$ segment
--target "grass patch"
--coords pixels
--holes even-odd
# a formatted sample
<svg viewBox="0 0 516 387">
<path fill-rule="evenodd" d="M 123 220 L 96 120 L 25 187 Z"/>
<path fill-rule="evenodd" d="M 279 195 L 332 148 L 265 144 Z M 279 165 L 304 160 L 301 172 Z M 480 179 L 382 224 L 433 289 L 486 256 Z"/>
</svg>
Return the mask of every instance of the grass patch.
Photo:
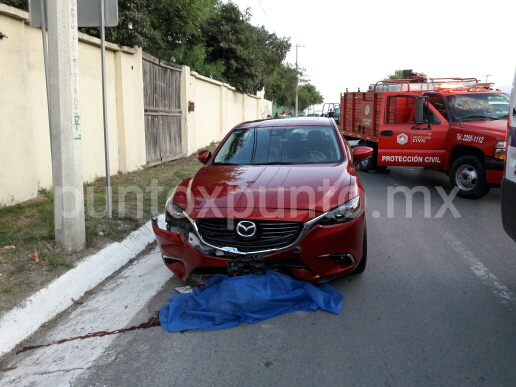
<svg viewBox="0 0 516 387">
<path fill-rule="evenodd" d="M 106 197 L 105 178 L 99 178 L 92 182 L 84 185 L 86 246 L 85 250 L 70 253 L 56 247 L 54 243 L 54 224 L 53 191 L 40 188 L 37 198 L 10 206 L 0 206 L 0 314 L 13 307 L 29 295 L 50 282 L 65 271 L 75 266 L 80 259 L 95 252 L 110 243 L 123 240 L 126 236 L 150 219 L 163 213 L 164 205 L 170 191 L 183 179 L 194 174 L 202 166 L 195 155 L 152 167 L 145 167 L 133 172 L 111 176 L 112 194 L 112 218 L 105 218 Z M 211 144 L 209 149 L 213 151 L 216 144 Z"/>
<path fill-rule="evenodd" d="M 43 255 L 43 258 L 46 262 L 49 267 L 53 269 L 58 268 L 60 267 L 69 269 L 74 267 L 75 266 L 71 263 L 66 261 L 60 254 L 53 252 L 48 252 Z"/>
</svg>

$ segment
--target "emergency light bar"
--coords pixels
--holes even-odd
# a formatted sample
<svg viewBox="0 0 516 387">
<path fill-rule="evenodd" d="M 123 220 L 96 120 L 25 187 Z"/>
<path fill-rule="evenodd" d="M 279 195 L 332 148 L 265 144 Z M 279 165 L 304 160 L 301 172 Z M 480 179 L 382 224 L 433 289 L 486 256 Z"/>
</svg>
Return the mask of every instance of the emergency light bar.
<svg viewBox="0 0 516 387">
<path fill-rule="evenodd" d="M 470 92 L 481 92 L 490 89 L 494 86 L 494 83 L 481 83 L 475 78 L 430 78 L 430 82 L 434 84 L 438 90 L 444 91 L 461 90 L 466 90 Z"/>
</svg>

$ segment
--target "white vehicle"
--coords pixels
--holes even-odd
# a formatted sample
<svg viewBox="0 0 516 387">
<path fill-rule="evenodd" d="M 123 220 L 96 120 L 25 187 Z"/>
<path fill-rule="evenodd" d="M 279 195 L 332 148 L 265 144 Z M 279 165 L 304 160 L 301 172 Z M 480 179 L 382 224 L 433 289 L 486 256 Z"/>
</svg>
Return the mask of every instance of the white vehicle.
<svg viewBox="0 0 516 387">
<path fill-rule="evenodd" d="M 502 221 L 504 229 L 511 238 L 516 241 L 516 71 L 512 87 L 509 110 L 506 156 L 505 173 L 502 183 L 502 198 L 501 202 L 502 214 Z"/>
</svg>

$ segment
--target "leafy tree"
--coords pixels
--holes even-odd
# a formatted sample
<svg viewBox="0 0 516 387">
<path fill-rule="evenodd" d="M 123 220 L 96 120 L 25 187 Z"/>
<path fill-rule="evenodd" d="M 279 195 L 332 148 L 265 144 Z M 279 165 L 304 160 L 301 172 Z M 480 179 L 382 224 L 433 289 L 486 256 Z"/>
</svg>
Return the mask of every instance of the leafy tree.
<svg viewBox="0 0 516 387">
<path fill-rule="evenodd" d="M 306 83 L 298 86 L 298 106 L 299 110 L 303 110 L 307 107 L 314 104 L 318 104 L 323 102 L 323 97 L 313 84 L 308 83 L 303 69 L 296 70 L 295 66 L 287 63 L 277 68 L 275 72 L 269 90 L 266 85 L 266 98 L 273 100 L 278 105 L 295 107 L 296 83 L 296 79 L 300 83 L 304 82 Z"/>
<path fill-rule="evenodd" d="M 325 100 L 315 86 L 309 83 L 307 83 L 298 87 L 298 106 L 299 110 L 303 110 L 312 105 L 321 103 Z"/>
<path fill-rule="evenodd" d="M 224 70 L 224 64 L 220 61 L 215 59 L 210 61 L 211 49 L 206 46 L 206 34 L 203 27 L 207 25 L 208 21 L 215 16 L 217 0 L 147 0 L 153 28 L 157 37 L 158 46 L 153 48 L 152 54 L 166 60 L 183 65 L 187 65 L 195 71 L 218 80 L 222 80 L 222 74 Z"/>
<path fill-rule="evenodd" d="M 28 11 L 28 0 L 2 0 L 0 3 L 3 3 L 9 6 L 10 6 L 27 11 Z"/>
<path fill-rule="evenodd" d="M 212 15 L 203 26 L 206 46 L 209 53 L 207 63 L 224 63 L 224 69 L 221 80 L 229 83 L 237 88 L 240 92 L 254 93 L 264 87 L 269 77 L 284 59 L 291 46 L 288 38 L 278 38 L 276 34 L 267 32 L 264 27 L 253 27 L 249 22 L 251 15 L 248 8 L 243 14 L 233 2 L 224 3 L 218 2 Z"/>
<path fill-rule="evenodd" d="M 295 106 L 296 83 L 298 75 L 294 66 L 287 63 L 278 67 L 274 73 L 271 85 L 270 91 L 268 94 L 266 88 L 266 97 L 272 100 L 279 105 L 288 106 Z"/>
<path fill-rule="evenodd" d="M 404 78 L 403 74 L 403 70 L 399 69 L 397 70 L 395 70 L 393 74 L 389 74 L 385 79 L 402 79 Z"/>
<path fill-rule="evenodd" d="M 148 4 L 151 0 L 118 0 L 118 10 L 119 22 L 117 26 L 105 28 L 105 32 L 106 40 L 122 46 L 127 46 L 131 47 L 135 45 L 141 47 L 146 51 L 152 54 L 156 54 L 156 48 L 159 47 L 159 37 L 156 33 L 151 23 L 151 19 L 148 10 Z M 92 36 L 100 38 L 100 28 L 79 28 L 80 31 Z M 131 22 L 132 28 L 128 27 Z"/>
<path fill-rule="evenodd" d="M 423 82 L 427 78 L 426 74 L 422 73 L 418 73 L 414 72 L 410 69 L 406 69 L 404 70 L 398 69 L 392 74 L 388 75 L 387 79 L 411 79 L 415 81 Z"/>
</svg>

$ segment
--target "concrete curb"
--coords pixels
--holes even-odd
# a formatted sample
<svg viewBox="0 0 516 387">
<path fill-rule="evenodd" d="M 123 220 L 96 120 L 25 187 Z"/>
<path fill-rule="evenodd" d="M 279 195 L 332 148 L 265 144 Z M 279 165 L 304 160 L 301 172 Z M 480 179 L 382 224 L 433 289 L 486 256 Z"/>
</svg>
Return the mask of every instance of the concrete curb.
<svg viewBox="0 0 516 387">
<path fill-rule="evenodd" d="M 57 279 L 53 282 L 30 297 L 15 308 L 4 315 L 0 321 L 0 358 L 16 347 L 20 343 L 39 329 L 42 325 L 55 317 L 73 304 L 72 298 L 79 299 L 88 291 L 92 289 L 136 256 L 155 240 L 150 221 L 139 229 L 131 233 L 124 241 L 113 243 L 97 253 L 84 259 L 80 264 Z M 164 222 L 164 217 L 160 215 L 159 220 Z"/>
</svg>

